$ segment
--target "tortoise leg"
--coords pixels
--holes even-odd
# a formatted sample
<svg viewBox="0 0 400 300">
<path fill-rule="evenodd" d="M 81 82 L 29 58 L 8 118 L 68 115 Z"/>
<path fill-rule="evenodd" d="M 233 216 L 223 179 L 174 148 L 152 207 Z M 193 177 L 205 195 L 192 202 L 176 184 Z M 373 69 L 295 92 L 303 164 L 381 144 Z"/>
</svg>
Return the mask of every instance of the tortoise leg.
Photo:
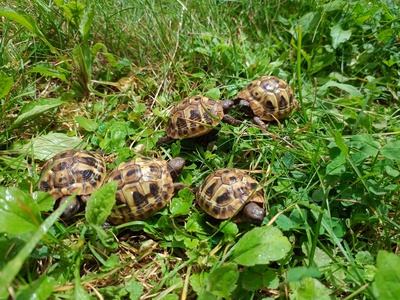
<svg viewBox="0 0 400 300">
<path fill-rule="evenodd" d="M 62 215 L 63 218 L 69 218 L 76 214 L 79 211 L 80 205 L 79 199 L 75 198 L 69 204 L 64 211 Z M 59 203 L 60 205 L 67 200 L 70 196 L 65 196 L 59 199 Z"/>
<path fill-rule="evenodd" d="M 224 115 L 224 116 L 221 121 L 228 124 L 235 126 L 238 126 L 243 123 L 242 122 L 229 115 Z"/>
<path fill-rule="evenodd" d="M 160 137 L 156 143 L 156 146 L 160 146 L 161 145 L 169 142 L 174 141 L 174 139 L 168 136 L 164 136 L 166 137 Z"/>
<path fill-rule="evenodd" d="M 251 116 L 253 115 L 253 111 L 252 110 L 249 102 L 243 99 L 239 99 L 241 100 L 238 100 L 235 106 L 238 106 L 240 110 L 244 112 L 246 114 Z"/>
<path fill-rule="evenodd" d="M 176 192 L 183 189 L 187 187 L 188 186 L 184 184 L 179 182 L 175 182 L 174 185 L 174 192 Z"/>
<path fill-rule="evenodd" d="M 269 126 L 258 117 L 256 116 L 253 117 L 253 122 L 264 130 L 267 130 L 265 129 Z"/>
</svg>

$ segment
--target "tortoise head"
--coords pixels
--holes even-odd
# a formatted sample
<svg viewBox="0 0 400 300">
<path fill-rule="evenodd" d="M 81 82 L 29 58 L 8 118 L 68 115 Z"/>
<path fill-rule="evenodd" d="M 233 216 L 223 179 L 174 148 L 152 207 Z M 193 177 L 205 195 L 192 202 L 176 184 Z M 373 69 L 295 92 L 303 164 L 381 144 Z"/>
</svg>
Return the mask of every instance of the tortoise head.
<svg viewBox="0 0 400 300">
<path fill-rule="evenodd" d="M 256 203 L 252 202 L 248 202 L 243 208 L 241 213 L 243 217 L 246 221 L 251 223 L 258 224 L 258 225 L 262 223 L 266 214 L 265 210 Z"/>
<path fill-rule="evenodd" d="M 168 170 L 171 175 L 172 179 L 176 179 L 182 171 L 185 164 L 185 159 L 184 159 L 180 157 L 177 157 L 168 162 L 167 167 L 168 165 Z"/>
<path fill-rule="evenodd" d="M 229 111 L 234 105 L 234 101 L 233 101 L 229 99 L 225 99 L 227 100 L 222 100 L 221 103 L 223 110 L 225 113 Z"/>
<path fill-rule="evenodd" d="M 62 218 L 66 219 L 70 218 L 76 214 L 79 211 L 80 207 L 80 203 L 78 199 L 76 198 L 74 198 L 69 204 L 64 211 L 62 215 Z M 70 196 L 64 196 L 58 200 L 60 205 L 66 201 Z"/>
</svg>

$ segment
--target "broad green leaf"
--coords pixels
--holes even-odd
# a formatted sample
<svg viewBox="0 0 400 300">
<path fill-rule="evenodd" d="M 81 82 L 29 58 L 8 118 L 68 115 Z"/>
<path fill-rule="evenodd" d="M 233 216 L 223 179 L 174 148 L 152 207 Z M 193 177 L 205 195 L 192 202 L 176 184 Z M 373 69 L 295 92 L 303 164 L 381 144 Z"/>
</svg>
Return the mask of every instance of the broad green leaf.
<svg viewBox="0 0 400 300">
<path fill-rule="evenodd" d="M 400 161 L 400 150 L 399 152 L 400 146 L 400 140 L 397 140 L 389 142 L 381 148 L 381 154 L 390 159 L 396 160 Z"/>
<path fill-rule="evenodd" d="M 202 232 L 204 223 L 205 223 L 203 215 L 196 213 L 192 213 L 188 218 L 186 224 L 186 230 L 189 232 Z"/>
<path fill-rule="evenodd" d="M 314 30 L 314 29 L 318 24 L 321 18 L 321 13 L 318 11 L 313 11 L 315 12 L 311 12 L 307 13 L 299 19 L 298 24 L 299 25 L 302 27 L 302 30 L 304 33 L 305 34 L 309 32 Z"/>
<path fill-rule="evenodd" d="M 339 131 L 330 129 L 330 131 L 333 136 L 335 140 L 335 142 L 338 147 L 342 152 L 345 156 L 346 157 L 347 157 L 349 152 L 348 147 L 347 145 L 346 145 L 341 133 Z"/>
<path fill-rule="evenodd" d="M 69 71 L 63 70 L 63 72 L 58 69 L 55 70 L 43 64 L 39 64 L 41 65 L 37 65 L 28 71 L 31 73 L 35 73 L 35 72 L 40 74 L 43 76 L 47 76 L 60 79 L 61 80 L 64 82 L 69 83 L 69 81 L 66 76 L 68 72 Z"/>
<path fill-rule="evenodd" d="M 263 273 L 263 285 L 271 289 L 278 289 L 279 287 L 280 281 L 275 269 L 269 269 Z"/>
<path fill-rule="evenodd" d="M 220 90 L 217 88 L 213 88 L 211 89 L 205 93 L 205 96 L 213 99 L 219 99 L 220 97 Z"/>
<path fill-rule="evenodd" d="M 364 157 L 374 157 L 378 154 L 380 146 L 379 142 L 375 141 L 370 134 L 361 134 L 359 135 L 353 136 L 350 142 L 351 145 L 359 150 Z"/>
<path fill-rule="evenodd" d="M 102 43 L 95 43 L 91 48 L 91 54 L 93 57 L 98 56 L 96 55 L 100 52 L 104 52 L 101 54 L 105 55 L 110 54 L 108 55 L 113 55 L 108 53 L 107 52 L 107 47 Z"/>
<path fill-rule="evenodd" d="M 355 261 L 360 265 L 372 265 L 375 263 L 373 255 L 368 251 L 360 251 L 356 253 L 355 257 Z"/>
<path fill-rule="evenodd" d="M 95 121 L 88 119 L 84 117 L 78 116 L 76 116 L 75 119 L 76 122 L 87 131 L 90 132 L 94 132 L 99 126 L 99 124 Z"/>
<path fill-rule="evenodd" d="M 183 240 L 184 244 L 186 249 L 197 249 L 197 247 L 199 244 L 199 240 L 196 238 L 192 239 L 187 237 L 184 237 Z"/>
<path fill-rule="evenodd" d="M 377 259 L 377 269 L 375 277 L 376 290 L 377 292 L 376 299 L 382 299 L 388 300 L 392 299 L 395 300 L 399 299 L 400 291 L 400 256 L 382 250 L 378 252 Z"/>
<path fill-rule="evenodd" d="M 26 240 L 30 239 L 30 234 L 13 236 L 2 233 L 0 236 L 0 270 L 2 270 L 6 264 L 16 256 L 24 246 L 26 244 Z"/>
<path fill-rule="evenodd" d="M 392 177 L 396 177 L 400 175 L 400 171 L 396 169 L 389 165 L 387 165 L 386 167 L 385 165 L 385 170 L 388 175 Z"/>
<path fill-rule="evenodd" d="M 251 266 L 263 264 L 267 265 L 272 261 L 276 261 L 285 258 L 291 250 L 291 245 L 289 241 L 278 228 L 270 226 L 264 226 L 255 228 L 245 234 L 237 243 L 232 256 L 232 259 L 238 263 L 245 266 Z"/>
<path fill-rule="evenodd" d="M 86 8 L 80 22 L 79 26 L 79 30 L 82 36 L 84 42 L 85 41 L 86 42 L 88 40 L 91 27 L 93 19 L 95 14 L 94 7 L 93 5 L 88 6 L 90 7 L 86 7 Z"/>
<path fill-rule="evenodd" d="M 4 156 L 0 156 L 0 160 L 3 165 L 12 170 L 25 171 L 27 171 L 27 167 L 30 165 L 23 155 L 16 157 L 11 156 L 7 155 L 2 155 Z M 9 153 L 7 150 L 3 150 L 5 154 L 13 154 L 11 150 Z"/>
<path fill-rule="evenodd" d="M 296 267 L 289 270 L 287 276 L 287 278 L 286 282 L 289 282 L 300 281 L 305 278 L 310 277 L 317 278 L 321 277 L 321 273 L 319 272 L 318 268 L 309 268 L 301 266 L 300 267 Z"/>
<path fill-rule="evenodd" d="M 132 300 L 138 300 L 143 294 L 144 289 L 142 284 L 140 282 L 136 281 L 134 277 L 130 278 L 132 279 L 126 281 L 125 283 L 125 287 L 129 294 L 129 299 Z"/>
<path fill-rule="evenodd" d="M 65 134 L 61 133 L 48 133 L 50 134 L 40 136 L 36 138 L 31 140 L 28 144 L 24 145 L 21 149 L 17 149 L 22 153 L 29 153 L 33 152 L 35 159 L 42 160 L 46 160 L 52 157 L 60 152 L 65 150 L 77 148 L 78 146 L 82 146 L 79 148 L 83 148 L 85 144 L 83 142 L 80 138 L 73 136 L 71 137 Z"/>
<path fill-rule="evenodd" d="M 23 125 L 29 121 L 38 117 L 43 114 L 47 111 L 62 105 L 66 102 L 57 99 L 49 98 L 47 99 L 43 99 L 31 102 L 23 106 L 18 116 L 9 129 L 13 129 Z"/>
<path fill-rule="evenodd" d="M 50 50 L 62 59 L 64 59 L 57 50 L 46 38 L 37 25 L 36 21 L 29 15 L 23 11 L 21 10 L 16 11 L 11 9 L 7 7 L 0 7 L 0 16 L 3 16 L 12 20 L 18 23 L 37 36 L 50 48 Z"/>
<path fill-rule="evenodd" d="M 25 261 L 29 256 L 38 243 L 53 225 L 60 216 L 65 209 L 70 203 L 73 198 L 71 196 L 68 200 L 61 204 L 59 208 L 47 218 L 33 234 L 31 238 L 14 258 L 7 263 L 0 273 L 0 299 L 8 299 L 8 289 L 11 283 L 14 279 L 21 269 Z"/>
<path fill-rule="evenodd" d="M 263 283 L 263 279 L 262 275 L 251 268 L 245 268 L 240 274 L 240 281 L 239 279 L 240 284 L 245 290 L 250 291 L 256 291 L 262 287 Z"/>
<path fill-rule="evenodd" d="M 239 231 L 238 226 L 234 223 L 230 221 L 226 220 L 226 221 L 221 222 L 220 227 L 221 232 L 224 233 L 223 241 L 227 243 L 233 241 L 236 237 Z"/>
<path fill-rule="evenodd" d="M 316 247 L 314 254 L 313 261 L 314 261 L 318 268 L 323 269 L 328 266 L 332 265 L 332 260 L 327 253 L 326 253 L 322 250 L 320 248 Z M 305 253 L 308 257 L 309 255 L 309 251 L 307 248 L 306 243 L 303 243 L 301 248 L 302 248 L 303 253 Z"/>
<path fill-rule="evenodd" d="M 340 25 L 334 25 L 331 29 L 332 45 L 335 49 L 341 44 L 349 40 L 351 36 L 352 33 L 351 30 L 343 30 Z"/>
<path fill-rule="evenodd" d="M 37 204 L 30 195 L 16 188 L 8 188 L 0 187 L 0 231 L 13 235 L 19 235 L 37 230 L 42 222 L 42 218 Z"/>
<path fill-rule="evenodd" d="M 348 93 L 349 93 L 350 96 L 355 97 L 360 97 L 360 99 L 363 95 L 353 86 L 352 85 L 339 83 L 335 81 L 328 81 L 328 82 L 321 86 L 318 91 L 318 95 L 322 97 L 324 95 L 328 92 L 330 87 L 334 87 L 342 90 Z"/>
<path fill-rule="evenodd" d="M 92 299 L 88 293 L 83 287 L 81 284 L 75 284 L 74 295 L 75 296 L 71 299 L 88 300 L 92 300 Z M 117 289 L 120 291 L 121 291 L 121 289 Z"/>
<path fill-rule="evenodd" d="M 197 73 L 189 74 L 194 78 L 201 78 L 205 77 L 206 74 L 203 72 L 199 72 Z"/>
<path fill-rule="evenodd" d="M 287 231 L 293 228 L 294 226 L 294 225 L 291 219 L 286 216 L 282 214 L 276 219 L 275 223 L 276 221 L 277 226 L 281 229 L 285 231 Z"/>
<path fill-rule="evenodd" d="M 15 299 L 19 300 L 30 299 L 36 299 L 40 300 L 43 299 L 48 299 L 51 295 L 53 291 L 53 289 L 56 283 L 56 280 L 52 277 L 46 276 L 42 276 L 37 280 L 25 287 L 19 290 L 17 294 Z"/>
<path fill-rule="evenodd" d="M 171 217 L 186 215 L 189 213 L 191 206 L 191 202 L 185 201 L 181 198 L 176 198 L 172 199 L 170 206 Z"/>
<path fill-rule="evenodd" d="M 99 289 L 98 291 L 101 296 L 102 296 L 102 299 L 123 300 L 129 299 L 127 298 L 128 292 L 121 283 L 118 285 L 108 285 Z M 94 300 L 92 296 L 91 298 L 89 294 L 88 296 L 89 296 L 88 300 Z M 77 299 L 81 299 L 79 298 L 74 298 Z"/>
<path fill-rule="evenodd" d="M 368 179 L 366 182 L 369 190 L 376 195 L 383 195 L 398 188 L 398 184 L 385 184 L 380 181 L 378 182 L 372 179 Z"/>
<path fill-rule="evenodd" d="M 10 91 L 14 83 L 13 78 L 11 77 L 7 77 L 4 73 L 0 72 L 0 98 L 1 98 L 7 95 Z"/>
<path fill-rule="evenodd" d="M 103 272 L 107 272 L 119 267 L 121 267 L 121 263 L 117 255 L 113 253 L 112 253 L 100 268 L 101 271 Z"/>
<path fill-rule="evenodd" d="M 200 273 L 195 273 L 190 276 L 190 284 L 193 289 L 196 293 L 200 293 L 201 291 L 205 286 L 207 277 L 208 277 L 208 273 L 204 272 Z"/>
<path fill-rule="evenodd" d="M 206 290 L 217 296 L 227 299 L 230 299 L 230 296 L 236 287 L 236 283 L 239 277 L 239 273 L 237 265 L 232 263 L 229 263 L 216 268 L 210 272 L 207 278 Z"/>
<path fill-rule="evenodd" d="M 343 10 L 345 5 L 349 4 L 348 3 L 348 1 L 340 0 L 334 0 L 322 5 L 321 4 L 321 8 L 325 11 L 323 12 L 329 12 L 339 10 Z"/>
<path fill-rule="evenodd" d="M 32 193 L 33 198 L 38 205 L 38 207 L 41 212 L 46 211 L 53 211 L 55 200 L 51 195 L 46 192 L 40 191 L 36 191 Z"/>
<path fill-rule="evenodd" d="M 173 157 L 178 157 L 180 154 L 181 149 L 181 145 L 180 141 L 178 141 L 174 142 L 171 146 L 171 153 Z"/>
<path fill-rule="evenodd" d="M 324 54 L 315 55 L 315 57 L 313 57 L 312 62 L 310 66 L 310 70 L 311 74 L 313 74 L 325 68 L 325 67 L 330 65 L 335 61 L 336 57 L 334 54 L 330 53 L 322 53 Z"/>
<path fill-rule="evenodd" d="M 343 152 L 342 152 L 337 156 L 327 165 L 326 169 L 326 173 L 329 175 L 339 175 L 344 173 L 346 169 L 345 164 L 346 166 L 346 160 L 345 156 Z"/>
<path fill-rule="evenodd" d="M 178 192 L 179 197 L 177 198 L 173 198 L 169 207 L 169 209 L 171 213 L 171 217 L 186 215 L 189 213 L 194 197 L 194 195 L 188 188 L 184 188 Z"/>
<path fill-rule="evenodd" d="M 169 294 L 165 295 L 161 294 L 162 298 L 162 299 L 169 300 L 178 300 L 180 299 L 178 295 L 174 294 Z"/>
<path fill-rule="evenodd" d="M 117 187 L 117 181 L 113 181 L 105 184 L 97 190 L 93 192 L 91 196 L 87 202 L 85 216 L 89 224 L 97 225 L 98 226 L 102 225 L 110 214 L 115 203 L 115 198 Z"/>
<path fill-rule="evenodd" d="M 312 278 L 306 278 L 299 282 L 294 282 L 289 285 L 293 291 L 289 298 L 292 300 L 317 299 L 320 300 L 331 300 L 330 293 L 331 291 L 327 288 L 320 282 L 316 279 Z"/>
<path fill-rule="evenodd" d="M 380 30 L 377 35 L 377 36 L 380 41 L 385 43 L 387 42 L 395 36 L 398 34 L 394 28 L 386 28 L 388 29 Z"/>
<path fill-rule="evenodd" d="M 72 57 L 75 63 L 79 69 L 79 73 L 76 75 L 79 77 L 78 81 L 81 88 L 88 88 L 85 85 L 89 82 L 91 73 L 90 65 L 91 63 L 90 58 L 86 57 L 85 54 L 84 48 L 77 44 L 76 43 L 72 52 Z"/>
<path fill-rule="evenodd" d="M 66 18 L 75 25 L 78 26 L 78 21 L 79 23 L 82 17 L 82 16 L 85 11 L 85 6 L 83 2 L 79 1 L 73 1 L 75 0 L 67 2 L 65 1 L 58 1 L 61 8 Z"/>
<path fill-rule="evenodd" d="M 15 11 L 7 7 L 1 7 L 0 10 L 0 16 L 3 16 L 12 20 L 18 23 L 33 33 L 37 33 L 38 31 L 36 23 L 29 15 L 22 11 Z"/>
</svg>

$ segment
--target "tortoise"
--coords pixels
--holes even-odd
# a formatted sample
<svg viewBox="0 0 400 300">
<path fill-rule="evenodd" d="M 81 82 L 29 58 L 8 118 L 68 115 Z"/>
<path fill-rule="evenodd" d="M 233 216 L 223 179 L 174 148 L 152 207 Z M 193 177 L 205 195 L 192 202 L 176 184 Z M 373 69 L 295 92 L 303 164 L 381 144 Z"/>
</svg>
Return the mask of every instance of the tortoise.
<svg viewBox="0 0 400 300">
<path fill-rule="evenodd" d="M 174 140 L 185 138 L 195 138 L 209 133 L 213 128 L 219 124 L 218 120 L 235 126 L 242 123 L 226 113 L 233 105 L 232 100 L 225 100 L 221 101 L 212 99 L 201 95 L 195 95 L 197 96 L 187 97 L 175 105 L 172 109 L 169 116 L 166 127 L 166 137 L 163 137 L 158 140 L 157 145 L 159 145 Z"/>
<path fill-rule="evenodd" d="M 246 108 L 247 107 L 251 115 L 253 115 L 253 119 L 256 124 L 263 128 L 267 125 L 262 121 L 275 121 L 283 119 L 290 115 L 293 110 L 299 107 L 297 100 L 295 98 L 292 88 L 283 80 L 275 76 L 263 76 L 253 81 L 238 93 L 237 97 L 231 100 L 237 105 L 238 104 Z"/>
<path fill-rule="evenodd" d="M 178 157 L 168 162 L 164 160 L 142 157 L 138 157 L 126 162 L 121 163 L 110 172 L 106 179 L 106 182 L 117 181 L 116 204 L 109 218 L 110 222 L 116 225 L 132 221 L 143 220 L 161 210 L 172 198 L 174 191 L 181 189 L 186 185 L 179 183 L 174 183 L 173 180 L 177 178 L 184 166 L 185 162 L 183 158 Z"/>
<path fill-rule="evenodd" d="M 82 203 L 85 203 L 94 190 L 98 189 L 104 182 L 106 175 L 106 164 L 103 157 L 100 153 L 90 152 L 85 150 L 77 149 L 75 150 L 66 150 L 59 153 L 46 162 L 42 169 L 38 189 L 47 192 L 60 204 L 67 200 L 73 194 L 77 192 L 77 197 L 73 199 L 63 213 L 63 217 L 67 218 L 73 216 L 80 208 Z"/>
<path fill-rule="evenodd" d="M 209 175 L 196 191 L 196 200 L 200 207 L 208 214 L 217 219 L 224 220 L 233 217 L 233 221 L 238 222 L 248 222 L 256 224 L 261 224 L 266 214 L 264 207 L 266 200 L 262 192 L 257 190 L 259 183 L 254 179 L 240 170 L 235 168 L 227 168 L 215 171 Z"/>
</svg>

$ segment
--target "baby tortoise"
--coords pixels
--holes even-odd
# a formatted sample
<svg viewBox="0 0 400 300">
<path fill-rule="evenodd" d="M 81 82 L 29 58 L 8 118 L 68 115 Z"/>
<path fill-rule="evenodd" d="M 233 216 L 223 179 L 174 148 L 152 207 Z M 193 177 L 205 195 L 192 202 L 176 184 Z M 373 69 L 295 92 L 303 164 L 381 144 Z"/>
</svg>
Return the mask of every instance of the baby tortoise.
<svg viewBox="0 0 400 300">
<path fill-rule="evenodd" d="M 225 113 L 232 107 L 233 103 L 231 100 L 226 100 L 222 101 L 211 99 L 201 95 L 196 95 L 198 96 L 187 97 L 173 107 L 169 116 L 166 128 L 166 137 L 163 137 L 158 140 L 157 145 L 160 145 L 167 142 L 178 139 L 199 137 L 208 133 L 219 124 L 218 120 L 236 126 L 241 124 L 240 121 Z"/>
<path fill-rule="evenodd" d="M 179 157 L 167 162 L 162 159 L 144 158 L 136 158 L 122 163 L 113 169 L 107 177 L 106 182 L 117 181 L 118 183 L 116 195 L 116 204 L 109 218 L 110 222 L 116 225 L 132 221 L 143 220 L 160 210 L 172 199 L 174 191 L 184 188 L 184 184 L 172 182 L 181 172 L 185 164 L 185 160 Z"/>
<path fill-rule="evenodd" d="M 256 224 L 261 224 L 266 214 L 265 208 L 266 200 L 262 193 L 257 190 L 259 183 L 253 178 L 239 170 L 234 168 L 226 168 L 214 172 L 209 175 L 197 190 L 196 195 L 196 200 L 200 207 L 208 214 L 217 219 L 225 220 L 234 217 L 233 221 L 240 222 L 248 222 Z"/>
<path fill-rule="evenodd" d="M 98 189 L 104 182 L 106 175 L 106 164 L 102 154 L 77 149 L 79 150 L 70 150 L 62 151 L 46 162 L 41 171 L 41 178 L 38 186 L 39 190 L 47 192 L 56 200 L 60 203 L 66 201 L 68 197 L 77 192 L 77 196 L 63 212 L 63 216 L 67 218 L 72 216 L 81 208 L 81 203 L 85 203 L 94 190 Z"/>
<path fill-rule="evenodd" d="M 298 108 L 299 106 L 292 89 L 285 81 L 275 76 L 262 76 L 252 82 L 242 90 L 238 94 L 236 98 L 232 99 L 233 103 L 249 108 L 249 112 L 253 115 L 253 119 L 256 124 L 263 128 L 267 125 L 262 121 L 274 121 L 283 119 L 290 115 L 294 109 Z"/>
</svg>

